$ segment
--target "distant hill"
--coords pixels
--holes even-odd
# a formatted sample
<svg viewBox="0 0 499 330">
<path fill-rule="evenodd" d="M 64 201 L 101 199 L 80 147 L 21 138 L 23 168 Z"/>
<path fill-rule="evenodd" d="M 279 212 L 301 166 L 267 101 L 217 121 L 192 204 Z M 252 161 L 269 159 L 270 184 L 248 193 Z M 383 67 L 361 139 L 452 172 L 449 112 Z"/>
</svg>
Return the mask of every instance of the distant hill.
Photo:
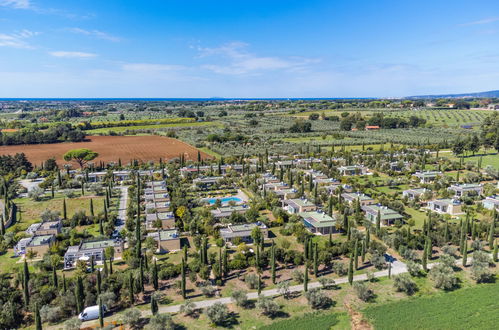
<svg viewBox="0 0 499 330">
<path fill-rule="evenodd" d="M 407 99 L 426 99 L 447 98 L 499 98 L 499 90 L 493 90 L 495 91 L 476 92 L 472 93 L 452 94 L 427 95 L 411 96 L 405 98 Z"/>
</svg>

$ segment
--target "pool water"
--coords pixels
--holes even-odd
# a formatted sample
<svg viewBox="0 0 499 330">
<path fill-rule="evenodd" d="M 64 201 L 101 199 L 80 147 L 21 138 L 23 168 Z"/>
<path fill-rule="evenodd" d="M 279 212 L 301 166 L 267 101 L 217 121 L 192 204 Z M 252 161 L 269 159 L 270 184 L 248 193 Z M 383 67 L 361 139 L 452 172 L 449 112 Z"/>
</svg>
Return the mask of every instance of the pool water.
<svg viewBox="0 0 499 330">
<path fill-rule="evenodd" d="M 203 200 L 211 205 L 215 204 L 217 200 L 220 200 L 223 206 L 224 205 L 225 205 L 232 201 L 236 203 L 241 203 L 242 201 L 242 199 L 238 197 L 234 196 L 229 196 L 231 197 L 213 198 L 208 198 Z"/>
</svg>

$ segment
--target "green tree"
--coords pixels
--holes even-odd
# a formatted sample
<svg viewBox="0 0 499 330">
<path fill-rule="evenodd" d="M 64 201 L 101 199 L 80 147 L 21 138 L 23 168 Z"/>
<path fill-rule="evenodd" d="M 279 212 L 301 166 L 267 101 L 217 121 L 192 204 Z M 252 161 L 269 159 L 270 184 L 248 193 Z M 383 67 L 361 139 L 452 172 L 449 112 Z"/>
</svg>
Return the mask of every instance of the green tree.
<svg viewBox="0 0 499 330">
<path fill-rule="evenodd" d="M 81 169 L 82 168 L 88 163 L 88 162 L 93 160 L 98 157 L 98 153 L 86 148 L 82 148 L 80 149 L 76 149 L 70 150 L 63 155 L 63 159 L 66 161 L 74 161 L 78 163 Z"/>
<path fill-rule="evenodd" d="M 353 282 L 353 258 L 351 257 L 350 259 L 348 271 L 348 281 L 351 286 Z"/>
<path fill-rule="evenodd" d="M 151 297 L 151 313 L 155 316 L 158 311 L 158 304 L 155 297 L 154 296 L 153 294 Z"/>
</svg>

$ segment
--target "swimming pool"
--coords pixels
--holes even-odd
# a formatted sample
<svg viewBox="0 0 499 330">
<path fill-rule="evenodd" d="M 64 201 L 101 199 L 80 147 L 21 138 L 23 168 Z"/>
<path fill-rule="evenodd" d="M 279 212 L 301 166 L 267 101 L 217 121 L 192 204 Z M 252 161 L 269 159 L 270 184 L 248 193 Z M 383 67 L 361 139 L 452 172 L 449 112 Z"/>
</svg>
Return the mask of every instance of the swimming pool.
<svg viewBox="0 0 499 330">
<path fill-rule="evenodd" d="M 229 204 L 229 202 L 233 201 L 234 202 L 237 204 L 241 203 L 244 201 L 240 198 L 235 196 L 228 196 L 230 197 L 214 198 L 207 198 L 203 201 L 211 205 L 215 204 L 217 200 L 220 200 L 223 206 Z"/>
</svg>

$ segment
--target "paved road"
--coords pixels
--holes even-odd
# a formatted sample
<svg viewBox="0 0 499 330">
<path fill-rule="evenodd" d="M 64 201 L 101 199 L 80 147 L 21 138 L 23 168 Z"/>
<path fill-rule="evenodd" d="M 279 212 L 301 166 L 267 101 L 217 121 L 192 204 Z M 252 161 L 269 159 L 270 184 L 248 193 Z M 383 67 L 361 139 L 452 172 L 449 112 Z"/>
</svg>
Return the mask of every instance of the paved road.
<svg viewBox="0 0 499 330">
<path fill-rule="evenodd" d="M 199 309 L 205 308 L 213 305 L 216 303 L 228 304 L 233 302 L 230 297 L 226 297 L 222 298 L 219 298 L 199 301 L 195 302 L 195 307 Z M 391 275 L 395 275 L 407 272 L 407 266 L 402 262 L 397 260 L 392 263 Z M 177 313 L 180 309 L 181 305 L 164 306 L 159 307 L 159 313 Z M 281 294 L 278 289 L 269 289 L 267 290 L 262 290 L 261 294 L 265 296 L 277 296 Z M 290 292 L 299 292 L 303 291 L 303 284 L 288 287 Z M 388 268 L 374 273 L 374 277 L 383 277 L 388 276 Z M 360 275 L 355 275 L 353 279 L 355 281 L 363 281 L 367 280 L 367 274 L 362 274 Z M 335 279 L 335 284 L 341 284 L 348 283 L 348 277 L 342 277 L 344 278 Z M 91 327 L 97 325 L 96 321 L 86 321 L 88 322 L 83 322 L 82 327 Z M 322 287 L 319 282 L 309 282 L 308 287 L 309 289 Z M 251 292 L 247 294 L 249 299 L 258 299 L 258 292 Z M 120 319 L 120 315 L 113 315 L 106 318 L 107 322 Z M 142 317 L 150 316 L 152 312 L 148 309 L 146 310 L 141 310 L 142 314 Z"/>
<path fill-rule="evenodd" d="M 23 193 L 19 195 L 22 197 L 26 197 L 28 196 L 28 192 L 39 186 L 44 180 L 41 178 L 40 178 L 32 180 L 28 179 L 19 180 L 19 184 L 25 188 L 27 189 L 27 193 Z"/>
<path fill-rule="evenodd" d="M 119 232 L 121 232 L 125 226 L 127 213 L 128 190 L 128 186 L 119 186 L 120 191 L 121 191 L 119 204 L 118 211 L 118 217 L 117 217 L 115 229 Z"/>
</svg>

